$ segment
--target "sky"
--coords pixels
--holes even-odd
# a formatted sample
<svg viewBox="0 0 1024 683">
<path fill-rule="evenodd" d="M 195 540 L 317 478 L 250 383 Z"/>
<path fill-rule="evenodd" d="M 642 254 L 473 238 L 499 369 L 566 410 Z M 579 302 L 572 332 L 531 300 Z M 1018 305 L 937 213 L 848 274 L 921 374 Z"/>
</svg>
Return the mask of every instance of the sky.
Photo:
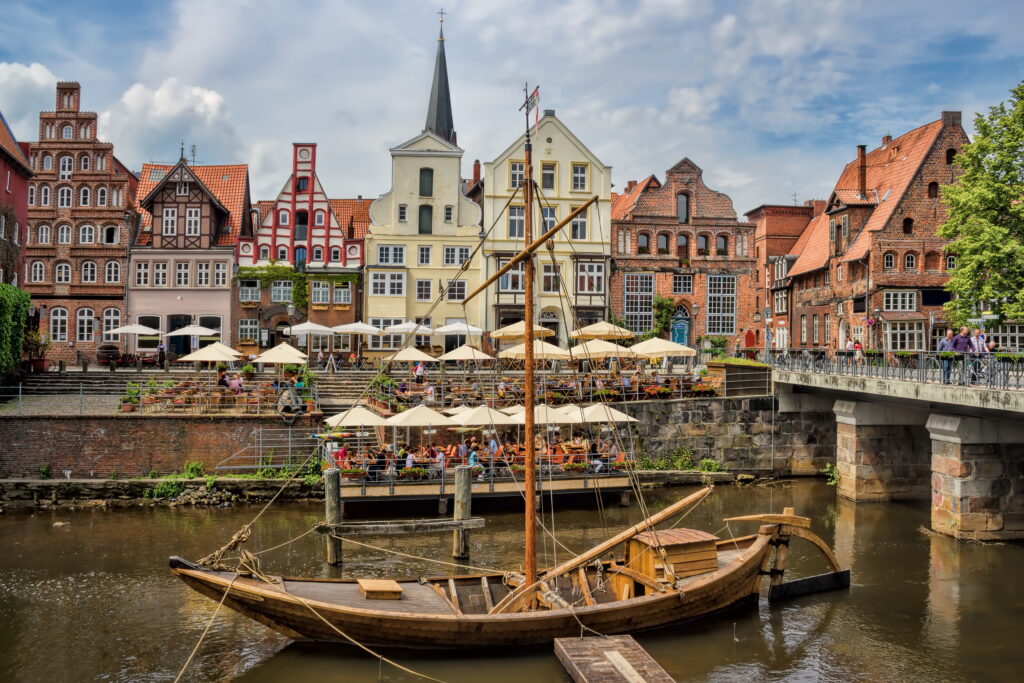
<svg viewBox="0 0 1024 683">
<path fill-rule="evenodd" d="M 423 128 L 436 48 L 438 10 L 442 7 L 455 123 L 467 178 L 473 160 L 490 161 L 522 133 L 521 99 L 524 83 L 541 86 L 541 108 L 550 109 L 613 171 L 613 189 L 621 190 L 628 180 L 658 175 L 686 156 L 703 168 L 707 185 L 732 197 L 738 215 L 764 203 L 787 203 L 826 196 L 859 143 L 877 147 L 884 134 L 896 135 L 938 118 L 941 110 L 962 110 L 969 134 L 974 115 L 1003 100 L 1024 75 L 1024 2 L 1013 0 L 533 0 L 356 1 L 182 0 L 135 2 L 52 0 L 45 3 L 7 0 L 0 29 L 0 108 L 20 140 L 36 140 L 39 111 L 53 109 L 56 80 L 80 81 L 83 108 L 100 113 L 100 134 L 125 164 L 137 171 L 145 161 L 176 161 L 181 140 L 196 147 L 199 163 L 249 163 L 253 200 L 274 198 L 289 176 L 291 142 L 318 142 L 318 175 L 331 197 L 376 197 L 391 188 L 389 148 L 417 135 Z"/>
</svg>

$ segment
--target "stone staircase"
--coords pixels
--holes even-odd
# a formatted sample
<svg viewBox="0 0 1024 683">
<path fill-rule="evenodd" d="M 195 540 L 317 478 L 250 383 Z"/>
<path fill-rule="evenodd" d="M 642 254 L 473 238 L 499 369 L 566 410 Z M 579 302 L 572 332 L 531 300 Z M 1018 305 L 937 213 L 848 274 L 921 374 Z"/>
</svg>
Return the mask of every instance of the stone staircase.
<svg viewBox="0 0 1024 683">
<path fill-rule="evenodd" d="M 370 382 L 377 374 L 377 370 L 354 370 L 346 369 L 335 374 L 325 373 L 317 373 L 317 387 L 321 409 L 326 414 L 331 414 L 345 409 L 357 403 L 364 395 Z"/>
</svg>

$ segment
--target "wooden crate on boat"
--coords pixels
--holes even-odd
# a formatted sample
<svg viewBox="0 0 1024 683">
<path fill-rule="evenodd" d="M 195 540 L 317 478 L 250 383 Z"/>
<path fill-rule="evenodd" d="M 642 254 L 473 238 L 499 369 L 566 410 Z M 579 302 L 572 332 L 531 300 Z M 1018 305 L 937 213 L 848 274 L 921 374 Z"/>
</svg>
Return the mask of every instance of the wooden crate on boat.
<svg viewBox="0 0 1024 683">
<path fill-rule="evenodd" d="M 702 531 L 690 529 L 672 529 L 663 531 L 639 533 L 629 541 L 628 554 L 629 566 L 637 571 L 660 581 L 667 581 L 664 563 L 670 564 L 676 579 L 713 571 L 718 568 L 716 543 L 717 537 Z M 664 559 L 658 550 L 660 544 L 664 550 Z"/>
<path fill-rule="evenodd" d="M 362 592 L 366 599 L 399 600 L 402 596 L 402 588 L 396 581 L 392 580 L 370 579 L 358 579 L 357 582 Z"/>
</svg>

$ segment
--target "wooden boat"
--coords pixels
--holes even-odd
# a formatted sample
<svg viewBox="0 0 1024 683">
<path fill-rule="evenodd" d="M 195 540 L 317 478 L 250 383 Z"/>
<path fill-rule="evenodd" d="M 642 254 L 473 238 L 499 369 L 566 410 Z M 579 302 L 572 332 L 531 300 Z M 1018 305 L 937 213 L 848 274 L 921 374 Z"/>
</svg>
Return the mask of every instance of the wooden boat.
<svg viewBox="0 0 1024 683">
<path fill-rule="evenodd" d="M 523 573 L 427 578 L 403 581 L 362 581 L 279 577 L 255 571 L 224 572 L 171 557 L 171 568 L 189 587 L 291 638 L 350 642 L 355 644 L 404 647 L 459 648 L 538 644 L 591 631 L 606 635 L 627 633 L 699 618 L 757 597 L 763 576 L 770 575 L 772 587 L 769 598 L 849 585 L 849 571 L 842 571 L 828 547 L 809 530 L 810 521 L 788 509 L 781 515 L 757 515 L 730 520 L 762 523 L 758 533 L 724 541 L 695 530 L 656 531 L 656 526 L 703 499 L 711 489 L 702 489 L 561 565 L 539 573 L 536 562 L 536 467 L 534 411 L 533 324 L 525 324 L 524 347 L 525 467 L 523 490 L 524 508 Z M 527 119 L 524 192 L 524 250 L 509 260 L 464 300 L 468 302 L 521 262 L 524 274 L 524 320 L 533 321 L 533 252 L 546 243 L 598 198 L 593 197 L 539 237 L 532 239 L 533 183 L 529 123 Z M 830 574 L 782 584 L 790 537 L 806 538 L 825 554 L 833 569 Z M 619 560 L 601 559 L 624 543 L 626 555 Z"/>
</svg>

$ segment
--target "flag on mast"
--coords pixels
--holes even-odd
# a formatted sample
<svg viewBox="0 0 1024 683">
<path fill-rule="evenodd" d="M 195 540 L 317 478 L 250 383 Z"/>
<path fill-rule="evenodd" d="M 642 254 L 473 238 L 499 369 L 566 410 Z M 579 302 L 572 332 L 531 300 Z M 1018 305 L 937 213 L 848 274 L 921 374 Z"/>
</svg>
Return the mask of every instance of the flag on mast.
<svg viewBox="0 0 1024 683">
<path fill-rule="evenodd" d="M 537 135 L 539 131 L 539 117 L 540 109 L 539 105 L 540 101 L 539 86 L 536 86 L 530 97 L 531 108 L 532 108 L 535 114 L 535 135 Z"/>
</svg>

